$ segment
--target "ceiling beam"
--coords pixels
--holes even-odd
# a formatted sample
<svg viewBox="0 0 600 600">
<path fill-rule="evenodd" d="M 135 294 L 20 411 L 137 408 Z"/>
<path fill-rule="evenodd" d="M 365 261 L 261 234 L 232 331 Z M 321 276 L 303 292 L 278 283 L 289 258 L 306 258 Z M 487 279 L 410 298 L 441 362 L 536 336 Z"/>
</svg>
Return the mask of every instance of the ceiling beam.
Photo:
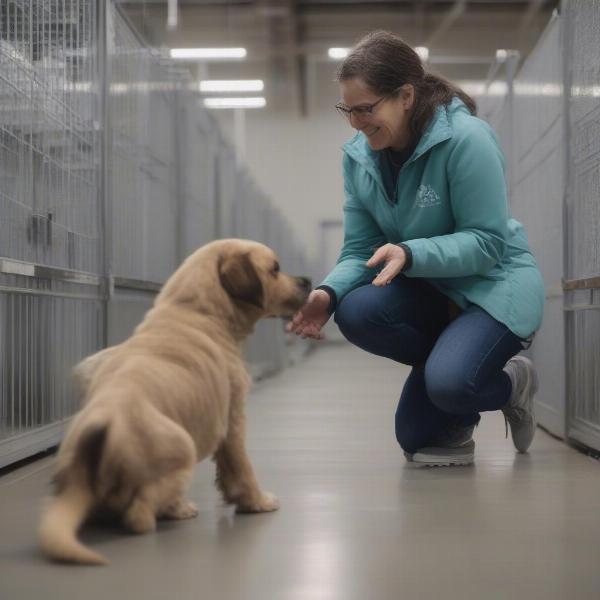
<svg viewBox="0 0 600 600">
<path fill-rule="evenodd" d="M 305 109 L 305 97 L 303 79 L 303 65 L 300 56 L 301 36 L 300 27 L 295 0 L 260 0 L 257 5 L 258 13 L 264 24 L 268 51 L 266 55 L 271 90 L 266 90 L 266 94 L 270 92 L 271 101 L 280 104 L 296 103 L 301 111 Z"/>
<path fill-rule="evenodd" d="M 530 0 L 528 5 L 518 26 L 518 40 L 524 40 L 528 33 L 531 24 L 543 7 L 545 0 Z"/>
<path fill-rule="evenodd" d="M 436 43 L 446 32 L 450 30 L 455 23 L 464 13 L 466 9 L 467 0 L 456 0 L 456 1 L 443 18 L 441 22 L 437 27 L 426 39 L 424 45 L 429 48 L 432 48 Z"/>
</svg>

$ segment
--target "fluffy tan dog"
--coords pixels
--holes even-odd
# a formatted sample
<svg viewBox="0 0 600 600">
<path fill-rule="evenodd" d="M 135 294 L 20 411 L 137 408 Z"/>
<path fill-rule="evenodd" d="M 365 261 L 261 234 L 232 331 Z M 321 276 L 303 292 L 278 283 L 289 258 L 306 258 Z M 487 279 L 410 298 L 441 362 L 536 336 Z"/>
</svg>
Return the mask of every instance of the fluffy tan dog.
<svg viewBox="0 0 600 600">
<path fill-rule="evenodd" d="M 192 254 L 165 284 L 154 304 L 128 341 L 87 358 L 75 369 L 85 391 L 85 405 L 73 420 L 59 450 L 55 478 L 56 494 L 42 517 L 39 536 L 42 551 L 51 559 L 87 564 L 104 564 L 106 560 L 80 543 L 76 537 L 78 528 L 93 511 L 104 508 L 121 516 L 126 528 L 140 534 L 155 529 L 157 518 L 184 519 L 196 516 L 197 509 L 184 495 L 197 462 L 212 454 L 217 467 L 217 484 L 227 502 L 235 504 L 239 512 L 275 511 L 279 504 L 274 496 L 261 490 L 245 449 L 244 403 L 250 380 L 242 356 L 241 343 L 252 331 L 257 319 L 267 316 L 290 316 L 302 305 L 310 290 L 310 280 L 281 273 L 274 251 L 259 243 L 234 239 L 214 241 Z"/>
</svg>

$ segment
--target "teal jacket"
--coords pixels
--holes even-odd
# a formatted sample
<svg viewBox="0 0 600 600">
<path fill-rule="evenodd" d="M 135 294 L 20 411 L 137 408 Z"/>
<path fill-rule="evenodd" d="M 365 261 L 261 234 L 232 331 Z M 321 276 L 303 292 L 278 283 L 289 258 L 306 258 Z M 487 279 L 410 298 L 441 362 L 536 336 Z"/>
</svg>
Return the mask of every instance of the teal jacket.
<svg viewBox="0 0 600 600">
<path fill-rule="evenodd" d="M 397 202 L 393 202 L 386 193 L 380 163 L 383 153 L 371 150 L 364 135 L 360 132 L 344 146 L 343 164 L 346 201 L 344 207 L 344 244 L 336 265 L 323 282 L 334 290 L 339 302 L 352 289 L 371 282 L 377 273 L 365 264 L 377 247 L 386 243 L 405 243 L 412 251 L 412 266 L 403 273 L 408 277 L 423 278 L 462 308 L 472 304 L 478 305 L 520 337 L 529 337 L 541 324 L 544 302 L 544 284 L 535 260 L 530 251 L 523 226 L 511 217 L 508 206 L 504 172 L 504 159 L 493 131 L 484 121 L 472 116 L 460 99 L 456 98 L 447 106 L 440 106 L 419 141 L 413 153 L 401 169 L 397 184 Z"/>
</svg>

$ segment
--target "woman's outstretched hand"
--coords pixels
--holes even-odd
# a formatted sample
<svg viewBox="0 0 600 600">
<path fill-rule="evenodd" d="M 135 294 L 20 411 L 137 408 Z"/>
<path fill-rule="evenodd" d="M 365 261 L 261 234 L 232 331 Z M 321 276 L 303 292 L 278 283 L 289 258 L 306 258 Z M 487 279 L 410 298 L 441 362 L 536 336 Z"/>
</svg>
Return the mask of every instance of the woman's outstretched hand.
<svg viewBox="0 0 600 600">
<path fill-rule="evenodd" d="M 383 286 L 389 284 L 401 271 L 406 261 L 406 253 L 402 247 L 389 243 L 377 249 L 373 255 L 367 262 L 367 266 L 371 268 L 383 262 L 385 263 L 384 267 L 371 283 L 376 286 Z"/>
<path fill-rule="evenodd" d="M 304 305 L 300 308 L 286 328 L 288 332 L 292 332 L 304 338 L 323 339 L 323 335 L 320 330 L 330 317 L 328 310 L 330 302 L 330 298 L 327 292 L 318 289 L 312 291 Z"/>
</svg>

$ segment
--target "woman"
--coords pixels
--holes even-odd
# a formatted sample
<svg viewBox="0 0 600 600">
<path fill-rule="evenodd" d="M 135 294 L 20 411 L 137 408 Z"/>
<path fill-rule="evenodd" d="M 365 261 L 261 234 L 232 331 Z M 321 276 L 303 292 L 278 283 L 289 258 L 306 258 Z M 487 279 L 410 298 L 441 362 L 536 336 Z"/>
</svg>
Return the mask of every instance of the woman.
<svg viewBox="0 0 600 600">
<path fill-rule="evenodd" d="M 521 224 L 511 218 L 507 204 L 503 157 L 492 129 L 475 116 L 475 102 L 446 80 L 424 72 L 419 56 L 399 38 L 387 32 L 373 32 L 361 40 L 344 61 L 337 74 L 342 100 L 336 107 L 358 132 L 344 147 L 344 244 L 337 264 L 296 315 L 288 328 L 303 337 L 321 338 L 321 328 L 335 311 L 335 320 L 345 337 L 360 348 L 413 367 L 402 392 L 395 417 L 396 437 L 408 460 L 421 465 L 456 465 L 473 463 L 474 453 L 473 431 L 482 411 L 503 410 L 517 451 L 526 452 L 535 432 L 533 401 L 538 382 L 530 360 L 516 356 L 529 342 L 540 325 L 544 301 L 544 285 Z"/>
</svg>

